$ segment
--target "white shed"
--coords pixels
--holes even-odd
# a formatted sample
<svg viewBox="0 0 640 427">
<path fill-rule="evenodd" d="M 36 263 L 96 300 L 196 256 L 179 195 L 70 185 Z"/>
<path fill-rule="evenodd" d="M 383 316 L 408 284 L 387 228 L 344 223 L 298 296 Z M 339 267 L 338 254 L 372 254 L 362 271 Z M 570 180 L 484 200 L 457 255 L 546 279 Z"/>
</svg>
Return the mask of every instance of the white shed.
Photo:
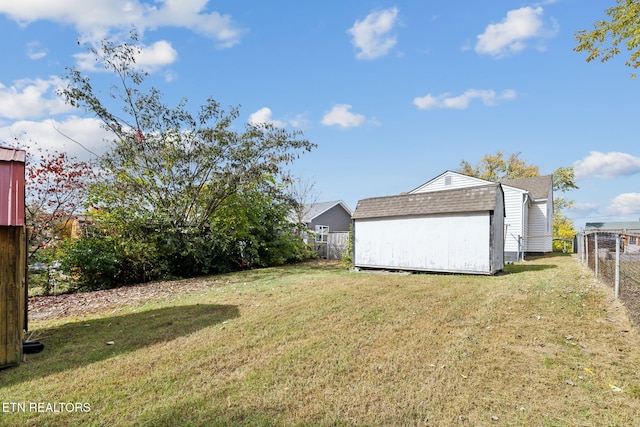
<svg viewBox="0 0 640 427">
<path fill-rule="evenodd" d="M 494 274 L 504 267 L 504 193 L 500 184 L 487 184 L 479 186 L 432 192 L 365 199 L 359 201 L 353 215 L 354 251 L 354 263 L 355 267 L 479 274 Z"/>
</svg>

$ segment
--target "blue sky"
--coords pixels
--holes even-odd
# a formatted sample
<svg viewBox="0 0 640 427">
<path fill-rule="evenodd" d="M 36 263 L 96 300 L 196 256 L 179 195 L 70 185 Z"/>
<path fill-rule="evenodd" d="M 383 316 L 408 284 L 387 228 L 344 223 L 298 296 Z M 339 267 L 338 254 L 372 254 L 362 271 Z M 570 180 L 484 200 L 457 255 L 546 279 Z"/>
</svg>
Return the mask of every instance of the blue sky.
<svg viewBox="0 0 640 427">
<path fill-rule="evenodd" d="M 407 192 L 447 170 L 456 170 L 463 159 L 475 164 L 484 154 L 520 152 L 520 157 L 547 175 L 562 166 L 575 166 L 579 189 L 566 194 L 577 206 L 567 213 L 578 229 L 587 221 L 637 220 L 640 216 L 640 152 L 636 127 L 640 81 L 632 80 L 622 57 L 605 64 L 585 62 L 585 55 L 573 52 L 575 31 L 590 28 L 615 0 L 495 1 L 344 1 L 302 2 L 298 1 L 116 0 L 0 0 L 0 40 L 4 60 L 0 72 L 0 138 L 8 144 L 17 139 L 66 150 L 84 160 L 92 155 L 62 135 L 68 135 L 97 154 L 107 149 L 103 133 L 94 117 L 65 105 L 54 93 L 64 84 L 65 67 L 76 66 L 86 71 L 99 86 L 108 76 L 94 70 L 85 46 L 105 38 L 121 41 L 133 26 L 139 31 L 144 54 L 137 61 L 151 72 L 150 82 L 164 93 L 170 104 L 185 96 L 194 110 L 210 95 L 224 106 L 240 106 L 239 128 L 245 121 L 270 121 L 287 129 L 304 131 L 304 137 L 319 146 L 292 165 L 292 173 L 313 184 L 319 201 L 342 200 L 353 209 L 359 199 Z"/>
</svg>

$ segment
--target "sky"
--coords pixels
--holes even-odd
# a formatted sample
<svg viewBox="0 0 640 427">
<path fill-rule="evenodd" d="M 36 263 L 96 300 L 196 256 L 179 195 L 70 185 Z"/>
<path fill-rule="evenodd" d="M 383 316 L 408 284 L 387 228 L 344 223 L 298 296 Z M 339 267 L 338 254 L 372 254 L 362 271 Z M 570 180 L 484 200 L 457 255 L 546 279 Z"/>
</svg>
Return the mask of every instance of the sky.
<svg viewBox="0 0 640 427">
<path fill-rule="evenodd" d="M 541 174 L 550 174 L 559 167 L 574 166 L 578 188 L 563 195 L 574 202 L 574 208 L 565 212 L 579 230 L 586 222 L 639 220 L 640 216 L 640 152 L 637 127 L 640 81 L 632 79 L 622 56 L 606 63 L 586 63 L 586 54 L 574 52 L 576 31 L 590 28 L 616 0 L 550 0 L 538 2 L 502 0 L 419 1 L 415 0 L 236 1 L 178 0 L 0 0 L 0 44 L 4 58 L 0 71 L 0 144 L 30 143 L 61 150 L 86 161 L 110 148 L 109 139 L 94 116 L 65 104 L 55 92 L 65 86 L 65 70 L 74 66 L 90 77 L 96 86 L 107 85 L 111 76 L 97 69 L 87 49 L 102 40 L 123 41 L 134 27 L 139 34 L 142 53 L 136 62 L 150 73 L 149 83 L 161 91 L 170 106 L 186 98 L 194 113 L 210 96 L 226 107 L 239 107 L 238 130 L 247 122 L 269 122 L 296 132 L 318 146 L 291 165 L 291 172 L 312 188 L 317 201 L 343 200 L 352 210 L 360 199 L 397 194 L 411 190 L 446 171 L 458 169 L 462 160 L 475 164 L 487 153 L 520 153 L 520 159 L 538 166 Z"/>
</svg>

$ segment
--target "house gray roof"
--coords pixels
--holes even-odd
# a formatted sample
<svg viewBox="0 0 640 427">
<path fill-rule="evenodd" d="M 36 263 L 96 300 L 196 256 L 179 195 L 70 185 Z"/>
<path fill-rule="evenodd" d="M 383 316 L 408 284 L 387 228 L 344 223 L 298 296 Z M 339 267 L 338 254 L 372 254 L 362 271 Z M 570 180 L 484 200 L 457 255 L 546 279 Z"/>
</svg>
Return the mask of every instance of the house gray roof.
<svg viewBox="0 0 640 427">
<path fill-rule="evenodd" d="M 311 223 L 314 219 L 335 206 L 338 205 L 342 206 L 345 211 L 351 216 L 351 211 L 343 201 L 339 200 L 338 201 L 320 202 L 309 204 L 304 204 L 304 212 L 303 223 Z"/>
<path fill-rule="evenodd" d="M 628 222 L 587 222 L 585 225 L 585 230 L 615 231 L 636 231 L 634 232 L 640 231 L 640 221 L 630 221 Z"/>
<path fill-rule="evenodd" d="M 548 199 L 549 191 L 552 185 L 552 175 L 547 175 L 545 176 L 540 176 L 523 178 L 513 179 L 504 179 L 500 181 L 501 184 L 525 190 L 530 193 L 532 198 L 537 200 L 544 199 Z"/>
<path fill-rule="evenodd" d="M 498 191 L 502 192 L 499 184 L 488 184 L 488 185 L 440 191 L 363 199 L 359 201 L 353 214 L 352 219 L 377 218 L 447 213 L 495 211 Z"/>
</svg>

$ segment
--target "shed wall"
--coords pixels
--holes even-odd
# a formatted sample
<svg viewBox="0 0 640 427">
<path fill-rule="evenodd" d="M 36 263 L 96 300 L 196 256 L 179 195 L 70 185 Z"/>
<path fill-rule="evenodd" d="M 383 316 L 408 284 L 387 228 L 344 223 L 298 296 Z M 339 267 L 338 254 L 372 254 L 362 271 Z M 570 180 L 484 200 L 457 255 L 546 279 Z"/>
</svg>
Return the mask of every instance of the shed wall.
<svg viewBox="0 0 640 427">
<path fill-rule="evenodd" d="M 383 268 L 414 270 L 487 274 L 493 274 L 492 267 L 490 216 L 488 212 L 482 213 L 467 213 L 413 217 L 356 220 L 354 234 L 354 265 L 360 267 Z"/>
<path fill-rule="evenodd" d="M 25 296 L 26 292 L 26 234 L 25 227 L 18 227 L 0 226 L 0 367 L 20 363 L 22 356 L 22 343 L 24 335 L 26 312 Z"/>
<path fill-rule="evenodd" d="M 25 225 L 24 219 L 25 217 L 24 211 L 25 189 L 24 179 L 25 173 L 25 164 L 21 162 L 11 161 L 0 161 L 0 226 L 21 226 Z"/>
</svg>

